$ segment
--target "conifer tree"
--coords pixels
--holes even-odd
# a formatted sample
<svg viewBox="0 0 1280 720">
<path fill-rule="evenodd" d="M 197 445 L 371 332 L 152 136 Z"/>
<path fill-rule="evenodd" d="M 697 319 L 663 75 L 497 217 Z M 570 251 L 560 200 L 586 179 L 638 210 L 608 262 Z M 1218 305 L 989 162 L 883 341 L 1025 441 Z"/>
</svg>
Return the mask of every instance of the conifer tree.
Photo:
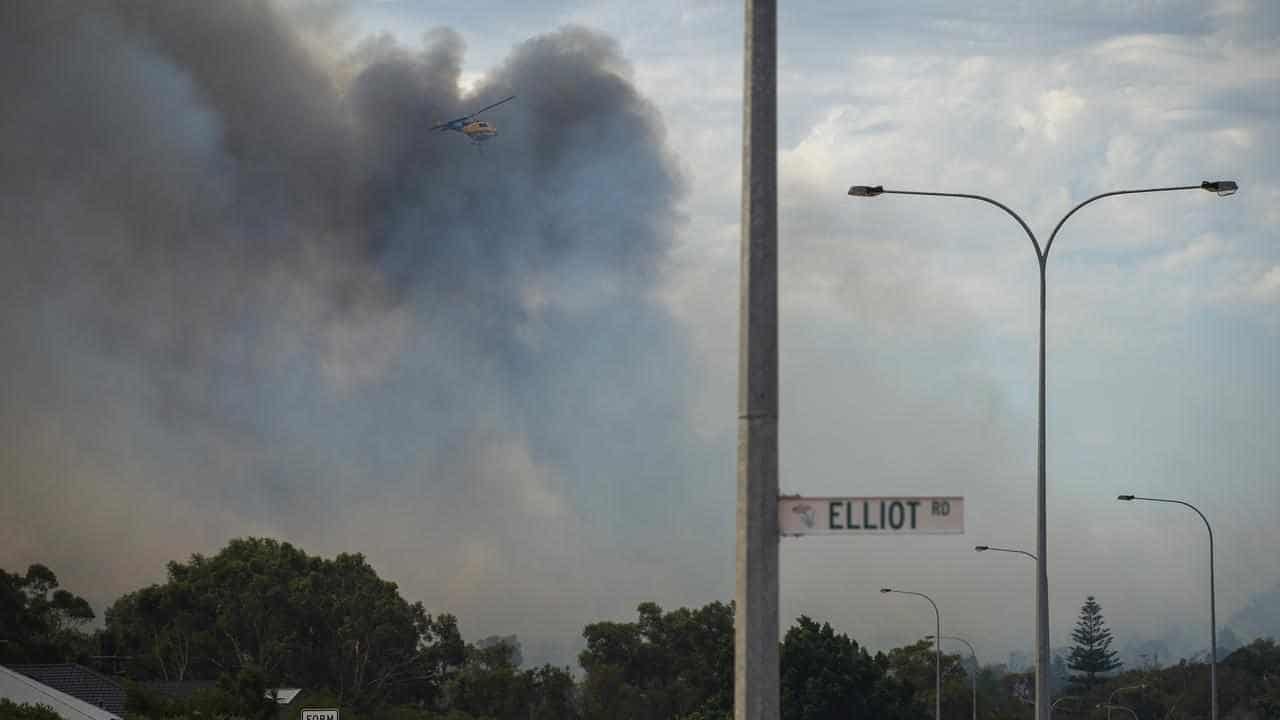
<svg viewBox="0 0 1280 720">
<path fill-rule="evenodd" d="M 1087 599 L 1082 607 L 1077 625 L 1072 634 L 1072 639 L 1076 643 L 1071 649 L 1068 664 L 1069 669 L 1081 674 L 1070 677 L 1072 681 L 1090 690 L 1098 681 L 1096 676 L 1119 668 L 1123 664 L 1116 658 L 1117 652 L 1109 649 L 1113 638 L 1111 632 L 1105 625 L 1100 606 L 1091 595 Z"/>
</svg>

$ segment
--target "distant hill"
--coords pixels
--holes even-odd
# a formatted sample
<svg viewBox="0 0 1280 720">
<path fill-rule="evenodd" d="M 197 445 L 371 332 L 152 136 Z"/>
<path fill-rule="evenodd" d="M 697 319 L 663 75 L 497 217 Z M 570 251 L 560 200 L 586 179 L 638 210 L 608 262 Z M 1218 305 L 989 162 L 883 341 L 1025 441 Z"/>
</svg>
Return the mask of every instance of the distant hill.
<svg viewBox="0 0 1280 720">
<path fill-rule="evenodd" d="M 1138 669 L 1155 666 L 1166 667 L 1184 658 L 1191 659 L 1207 655 L 1208 651 L 1207 622 L 1202 626 L 1188 627 L 1179 626 L 1160 638 L 1130 637 L 1118 650 L 1126 669 Z M 1280 640 L 1280 581 L 1273 588 L 1253 595 L 1246 606 L 1231 615 L 1225 622 L 1219 617 L 1218 639 L 1219 659 L 1256 639 L 1269 638 Z"/>
<path fill-rule="evenodd" d="M 1272 589 L 1254 594 L 1245 607 L 1232 614 L 1227 624 L 1245 643 L 1254 638 L 1272 638 L 1280 640 L 1280 580 Z"/>
</svg>

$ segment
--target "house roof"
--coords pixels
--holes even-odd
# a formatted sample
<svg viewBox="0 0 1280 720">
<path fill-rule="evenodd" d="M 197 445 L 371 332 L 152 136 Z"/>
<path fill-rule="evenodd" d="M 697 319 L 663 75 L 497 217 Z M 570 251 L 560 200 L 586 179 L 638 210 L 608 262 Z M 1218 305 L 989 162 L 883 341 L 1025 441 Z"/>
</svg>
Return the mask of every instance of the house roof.
<svg viewBox="0 0 1280 720">
<path fill-rule="evenodd" d="M 85 702 L 70 695 L 48 686 L 12 669 L 0 666 L 0 696 L 18 704 L 45 705 L 66 720 L 122 720 L 119 716 Z"/>
<path fill-rule="evenodd" d="M 69 663 L 38 665 L 15 665 L 10 668 L 45 685 L 72 696 L 91 705 L 105 710 L 117 716 L 122 716 L 125 711 L 127 693 L 124 687 L 107 677 L 78 664 Z"/>
</svg>

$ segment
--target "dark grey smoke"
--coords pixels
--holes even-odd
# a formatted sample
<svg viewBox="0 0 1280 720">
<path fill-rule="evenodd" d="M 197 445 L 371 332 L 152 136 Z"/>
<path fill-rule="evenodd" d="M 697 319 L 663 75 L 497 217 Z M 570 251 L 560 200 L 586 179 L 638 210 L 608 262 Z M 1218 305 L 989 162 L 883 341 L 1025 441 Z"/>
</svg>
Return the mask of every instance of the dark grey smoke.
<svg viewBox="0 0 1280 720">
<path fill-rule="evenodd" d="M 574 27 L 527 40 L 468 97 L 458 96 L 464 44 L 451 30 L 434 31 L 415 49 L 378 36 L 340 54 L 329 8 L 310 6 L 304 16 L 259 2 L 58 2 L 23 0 L 0 9 L 0 260 L 3 403 L 0 407 L 0 567 L 46 561 L 74 589 L 101 603 L 160 574 L 163 562 L 249 531 L 302 540 L 312 552 L 365 551 L 393 578 L 437 602 L 509 590 L 490 576 L 518 566 L 559 581 L 594 573 L 580 547 L 590 535 L 621 547 L 672 522 L 664 507 L 686 503 L 691 446 L 681 378 L 688 377 L 683 339 L 652 296 L 677 217 L 681 189 L 656 111 L 638 93 L 612 40 Z M 488 115 L 501 135 L 483 150 L 427 127 L 511 94 L 519 97 Z M 548 474 L 508 503 L 501 477 L 521 456 Z M 497 554 L 463 583 L 449 549 L 470 540 Z M 519 514 L 542 502 L 556 524 L 569 515 L 581 522 L 554 530 L 532 528 Z M 508 514 L 497 520 L 468 514 L 487 503 Z M 625 607 L 631 592 L 609 589 Z"/>
</svg>

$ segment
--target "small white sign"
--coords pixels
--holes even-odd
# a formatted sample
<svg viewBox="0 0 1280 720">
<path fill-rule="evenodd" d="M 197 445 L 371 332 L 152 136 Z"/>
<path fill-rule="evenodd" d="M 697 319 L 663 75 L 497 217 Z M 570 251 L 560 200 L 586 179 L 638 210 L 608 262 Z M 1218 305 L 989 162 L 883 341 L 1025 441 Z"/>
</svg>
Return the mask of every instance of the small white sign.
<svg viewBox="0 0 1280 720">
<path fill-rule="evenodd" d="M 779 497 L 779 531 L 782 536 L 795 536 L 815 534 L 872 534 L 889 535 L 912 534 L 963 534 L 963 497 L 923 497 L 805 498 L 793 496 Z"/>
<path fill-rule="evenodd" d="M 338 709 L 301 709 L 301 720 L 338 720 L 339 714 Z"/>
</svg>

